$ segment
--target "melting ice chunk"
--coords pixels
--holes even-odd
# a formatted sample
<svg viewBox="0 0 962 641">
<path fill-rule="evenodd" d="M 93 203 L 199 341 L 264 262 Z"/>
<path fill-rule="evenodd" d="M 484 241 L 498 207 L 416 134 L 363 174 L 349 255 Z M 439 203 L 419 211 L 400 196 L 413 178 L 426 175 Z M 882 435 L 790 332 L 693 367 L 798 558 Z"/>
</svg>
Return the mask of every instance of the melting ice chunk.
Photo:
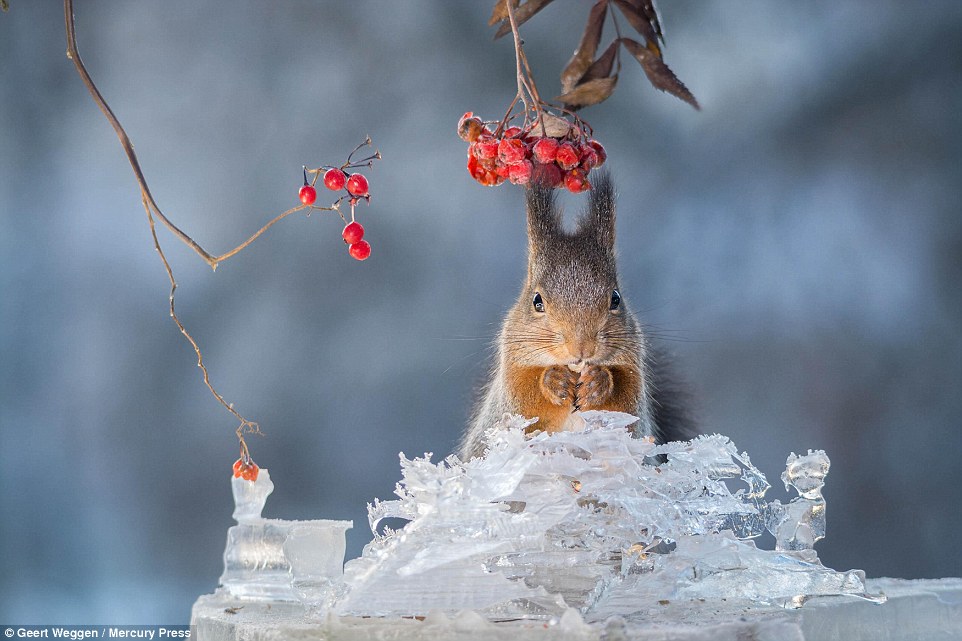
<svg viewBox="0 0 962 641">
<path fill-rule="evenodd" d="M 238 524 L 229 529 L 224 555 L 224 571 L 219 582 L 231 596 L 254 600 L 300 600 L 314 607 L 329 607 L 338 593 L 345 549 L 345 533 L 353 524 L 349 521 L 318 520 L 296 521 L 262 518 L 261 513 L 274 487 L 267 469 L 262 468 L 255 482 L 237 478 L 231 478 L 235 507 L 233 515 Z"/>
</svg>

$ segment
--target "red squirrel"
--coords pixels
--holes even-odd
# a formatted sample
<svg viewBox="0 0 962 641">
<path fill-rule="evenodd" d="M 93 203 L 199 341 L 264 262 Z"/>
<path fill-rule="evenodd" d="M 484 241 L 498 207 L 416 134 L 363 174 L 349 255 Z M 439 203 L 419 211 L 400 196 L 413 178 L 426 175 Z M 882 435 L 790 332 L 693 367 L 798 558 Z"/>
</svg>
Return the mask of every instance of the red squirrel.
<svg viewBox="0 0 962 641">
<path fill-rule="evenodd" d="M 670 382 L 659 354 L 654 353 L 619 288 L 615 254 L 615 204 L 610 175 L 602 171 L 593 182 L 588 205 L 574 232 L 566 232 L 551 189 L 536 186 L 527 189 L 528 273 L 519 298 L 506 316 L 496 343 L 495 362 L 460 447 L 463 459 L 484 455 L 483 435 L 508 412 L 539 420 L 528 429 L 552 432 L 566 429 L 575 410 L 610 410 L 631 413 L 640 419 L 630 428 L 637 437 L 651 437 L 660 442 L 691 438 L 695 432 L 678 387 Z"/>
</svg>

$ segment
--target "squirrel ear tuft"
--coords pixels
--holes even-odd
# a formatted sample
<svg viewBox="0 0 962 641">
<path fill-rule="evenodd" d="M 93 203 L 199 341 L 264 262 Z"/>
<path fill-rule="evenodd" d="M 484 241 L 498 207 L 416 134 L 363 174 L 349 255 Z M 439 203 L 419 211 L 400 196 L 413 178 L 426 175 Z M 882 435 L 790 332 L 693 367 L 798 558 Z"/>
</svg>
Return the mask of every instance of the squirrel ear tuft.
<svg viewBox="0 0 962 641">
<path fill-rule="evenodd" d="M 588 209 L 579 221 L 578 233 L 595 238 L 601 246 L 610 249 L 614 249 L 615 231 L 615 213 L 614 192 L 609 171 L 605 170 L 597 173 L 592 182 L 592 187 L 589 193 Z"/>
<path fill-rule="evenodd" d="M 562 231 L 560 210 L 556 207 L 554 190 L 541 186 L 533 186 L 526 189 L 527 203 L 528 235 L 530 248 L 544 247 L 553 238 L 558 236 Z"/>
</svg>

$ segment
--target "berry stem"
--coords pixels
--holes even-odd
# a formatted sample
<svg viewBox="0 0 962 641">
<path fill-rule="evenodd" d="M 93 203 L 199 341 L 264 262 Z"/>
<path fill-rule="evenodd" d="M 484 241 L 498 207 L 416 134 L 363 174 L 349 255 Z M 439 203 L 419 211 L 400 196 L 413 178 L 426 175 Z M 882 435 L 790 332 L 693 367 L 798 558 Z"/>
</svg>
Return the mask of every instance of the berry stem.
<svg viewBox="0 0 962 641">
<path fill-rule="evenodd" d="M 526 88 L 522 66 L 522 61 L 523 53 L 522 49 L 523 43 L 520 37 L 514 13 L 514 9 L 512 0 L 506 0 L 505 4 L 508 12 L 509 21 L 511 26 L 514 44 L 516 60 L 516 71 L 518 94 L 525 107 L 525 120 L 527 123 L 527 113 L 531 108 L 527 96 L 525 92 Z"/>
<path fill-rule="evenodd" d="M 366 146 L 372 146 L 372 140 L 368 135 L 365 140 L 354 148 L 349 154 L 345 163 L 341 167 L 341 169 L 349 168 L 353 163 L 353 158 L 354 154 L 362 148 Z M 376 151 L 375 156 L 379 156 L 379 152 Z"/>
<path fill-rule="evenodd" d="M 522 96 L 519 92 L 514 98 L 497 128 L 494 134 L 495 138 L 500 138 L 501 135 L 509 120 L 513 110 Z"/>
</svg>

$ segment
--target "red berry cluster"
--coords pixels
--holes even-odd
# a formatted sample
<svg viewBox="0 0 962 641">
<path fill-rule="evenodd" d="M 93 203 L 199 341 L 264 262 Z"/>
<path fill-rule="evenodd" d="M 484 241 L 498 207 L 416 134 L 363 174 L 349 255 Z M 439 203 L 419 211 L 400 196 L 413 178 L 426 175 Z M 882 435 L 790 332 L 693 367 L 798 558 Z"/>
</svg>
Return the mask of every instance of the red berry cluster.
<svg viewBox="0 0 962 641">
<path fill-rule="evenodd" d="M 361 173 L 349 174 L 338 168 L 329 168 L 323 175 L 323 183 L 329 190 L 338 191 L 346 188 L 350 201 L 355 202 L 361 198 L 370 199 L 368 180 Z M 299 192 L 299 198 L 304 205 L 312 205 L 316 202 L 317 192 L 313 185 L 308 182 L 305 174 L 305 181 Z"/>
<path fill-rule="evenodd" d="M 332 208 L 337 209 L 342 200 L 346 199 L 351 203 L 353 219 L 354 206 L 359 199 L 363 198 L 369 201 L 370 197 L 368 180 L 360 173 L 349 174 L 340 168 L 331 167 L 324 172 L 322 180 L 324 185 L 331 191 L 339 191 L 346 188 L 347 196 L 341 196 Z M 349 246 L 349 255 L 360 261 L 367 259 L 371 253 L 371 246 L 367 241 L 363 240 L 364 230 L 360 223 L 352 220 L 343 230 L 342 237 Z M 299 190 L 299 199 L 304 205 L 313 206 L 317 198 L 317 190 L 307 179 L 306 169 L 304 185 Z"/>
<path fill-rule="evenodd" d="M 535 184 L 556 188 L 563 187 L 576 194 L 591 188 L 587 177 L 591 170 L 602 165 L 608 156 L 600 143 L 581 134 L 575 135 L 576 128 L 561 138 L 536 136 L 530 128 L 524 129 L 515 126 L 504 129 L 499 136 L 470 112 L 466 112 L 459 122 L 458 135 L 469 144 L 467 169 L 473 178 L 484 186 L 498 186 L 506 180 L 519 185 Z"/>
<path fill-rule="evenodd" d="M 234 478 L 242 478 L 249 481 L 256 481 L 259 473 L 259 467 L 248 457 L 240 457 L 233 465 L 233 474 Z"/>
</svg>

